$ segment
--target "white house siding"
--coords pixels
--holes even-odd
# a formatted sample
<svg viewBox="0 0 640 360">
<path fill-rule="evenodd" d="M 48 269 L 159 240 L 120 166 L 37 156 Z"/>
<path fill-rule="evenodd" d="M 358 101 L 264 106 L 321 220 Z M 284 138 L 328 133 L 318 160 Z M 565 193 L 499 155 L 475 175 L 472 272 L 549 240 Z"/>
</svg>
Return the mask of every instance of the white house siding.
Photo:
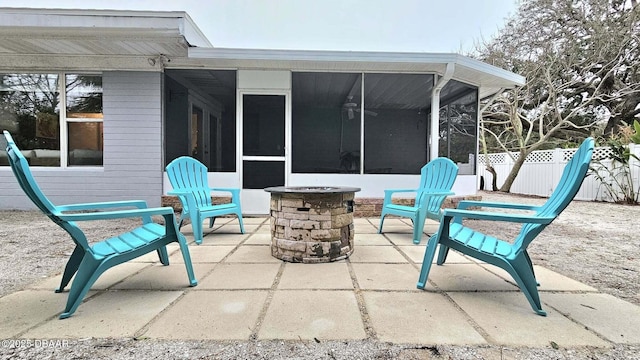
<svg viewBox="0 0 640 360">
<path fill-rule="evenodd" d="M 104 72 L 103 77 L 104 149 L 104 168 L 83 169 L 76 167 L 66 169 L 31 167 L 32 171 L 42 190 L 54 204 L 61 204 L 136 199 L 146 200 L 150 207 L 160 206 L 162 191 L 162 118 L 161 73 L 143 72 Z M 19 187 L 9 167 L 1 167 L 0 175 L 0 209 L 31 209 L 35 208 Z"/>
</svg>

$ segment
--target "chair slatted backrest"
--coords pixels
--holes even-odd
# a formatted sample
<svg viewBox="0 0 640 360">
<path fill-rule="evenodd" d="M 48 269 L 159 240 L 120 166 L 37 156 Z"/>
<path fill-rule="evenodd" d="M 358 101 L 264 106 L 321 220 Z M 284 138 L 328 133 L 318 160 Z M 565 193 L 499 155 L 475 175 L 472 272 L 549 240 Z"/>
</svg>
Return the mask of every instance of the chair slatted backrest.
<svg viewBox="0 0 640 360">
<path fill-rule="evenodd" d="M 4 131 L 3 133 L 7 142 L 7 146 L 6 150 L 11 168 L 21 188 L 37 207 L 55 223 L 69 233 L 74 241 L 85 249 L 91 251 L 85 236 L 78 226 L 73 223 L 61 220 L 56 214 L 58 213 L 57 208 L 44 194 L 35 180 L 30 170 L 28 162 L 16 145 L 8 131 Z"/>
<path fill-rule="evenodd" d="M 447 192 L 451 190 L 456 179 L 459 167 L 448 158 L 441 157 L 432 160 L 421 168 L 421 178 L 420 189 L 416 197 L 418 201 L 427 196 L 427 192 Z M 437 196 L 433 197 L 429 197 L 429 203 L 426 208 L 431 212 L 435 213 L 439 212 L 446 196 Z"/>
<path fill-rule="evenodd" d="M 42 212 L 49 216 L 54 212 L 55 207 L 42 192 L 32 175 L 28 163 L 26 159 L 16 145 L 11 135 L 7 131 L 3 131 L 4 135 L 7 142 L 7 146 L 6 150 L 10 165 L 15 176 L 19 184 L 25 193 Z"/>
<path fill-rule="evenodd" d="M 571 202 L 579 190 L 586 176 L 592 156 L 595 144 L 593 138 L 586 138 L 571 159 L 564 168 L 563 172 L 557 186 L 547 201 L 538 210 L 537 215 L 544 216 L 548 216 L 556 218 Z M 514 245 L 515 250 L 527 248 L 528 244 L 548 225 L 542 224 L 525 224 L 522 229 L 520 235 Z"/>
<path fill-rule="evenodd" d="M 198 207 L 205 207 L 212 205 L 211 196 L 211 190 L 208 184 L 207 175 L 208 171 L 205 165 L 191 157 L 183 156 L 172 160 L 166 169 L 169 180 L 173 188 L 177 190 L 180 189 L 192 191 Z M 186 197 L 179 196 L 184 207 L 184 211 L 188 211 Z"/>
</svg>

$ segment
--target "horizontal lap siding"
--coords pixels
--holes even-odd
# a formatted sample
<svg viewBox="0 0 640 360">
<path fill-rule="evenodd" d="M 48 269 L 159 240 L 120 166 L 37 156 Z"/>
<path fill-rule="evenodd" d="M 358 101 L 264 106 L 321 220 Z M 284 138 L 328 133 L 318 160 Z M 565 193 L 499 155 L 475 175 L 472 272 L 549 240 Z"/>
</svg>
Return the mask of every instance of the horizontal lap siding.
<svg viewBox="0 0 640 360">
<path fill-rule="evenodd" d="M 133 73 L 113 72 L 104 74 L 104 109 L 105 119 L 104 130 L 105 156 L 104 161 L 106 182 L 101 189 L 112 197 L 120 193 L 121 199 L 139 198 L 147 201 L 150 206 L 159 206 L 162 193 L 162 147 L 161 124 L 161 73 Z"/>
<path fill-rule="evenodd" d="M 162 181 L 161 90 L 161 74 L 144 72 L 105 72 L 103 76 L 104 148 L 104 168 L 83 170 L 78 168 L 61 170 L 32 167 L 32 171 L 42 190 L 54 204 L 59 204 L 136 199 L 146 200 L 149 206 L 160 206 L 162 191 Z M 0 169 L 0 209 L 33 209 L 34 207 L 16 183 L 9 167 Z"/>
</svg>

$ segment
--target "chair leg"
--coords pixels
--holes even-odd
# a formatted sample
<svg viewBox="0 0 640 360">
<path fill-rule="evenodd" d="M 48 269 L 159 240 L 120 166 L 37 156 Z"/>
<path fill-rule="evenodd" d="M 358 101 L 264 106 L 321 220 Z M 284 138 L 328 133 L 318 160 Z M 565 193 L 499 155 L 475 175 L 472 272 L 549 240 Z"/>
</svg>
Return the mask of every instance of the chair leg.
<svg viewBox="0 0 640 360">
<path fill-rule="evenodd" d="M 537 283 L 529 261 L 525 255 L 521 254 L 511 261 L 508 264 L 505 268 L 512 276 L 526 297 L 534 311 L 539 315 L 546 316 L 546 312 L 542 309 L 537 288 Z"/>
<path fill-rule="evenodd" d="M 537 282 L 537 278 L 535 276 L 535 273 L 532 262 L 529 255 L 527 251 L 526 250 L 523 252 L 529 265 L 531 269 L 531 271 L 534 276 L 534 278 L 536 278 L 536 282 L 537 286 L 540 286 L 540 284 L 541 283 Z"/>
<path fill-rule="evenodd" d="M 162 247 L 157 249 L 157 253 L 159 257 L 160 261 L 163 265 L 168 266 L 169 264 L 169 259 L 167 251 L 166 246 L 162 246 Z"/>
<path fill-rule="evenodd" d="M 182 211 L 178 224 L 178 229 L 180 229 L 183 225 L 184 220 L 188 215 L 188 213 L 185 213 L 183 209 L 183 213 Z"/>
<path fill-rule="evenodd" d="M 241 234 L 244 234 L 245 232 L 243 222 L 242 215 L 240 211 L 239 210 L 236 214 L 238 218 L 240 229 Z"/>
<path fill-rule="evenodd" d="M 186 269 L 190 284 L 190 286 L 197 286 L 197 281 L 195 277 L 192 265 L 191 259 L 186 240 L 181 234 L 178 234 L 178 239 L 177 241 L 179 245 L 182 254 Z"/>
<path fill-rule="evenodd" d="M 444 264 L 445 262 L 449 251 L 449 247 L 444 245 L 440 244 L 439 255 L 438 254 L 437 264 L 440 265 Z"/>
<path fill-rule="evenodd" d="M 412 219 L 413 225 L 414 223 L 413 236 L 413 243 L 416 244 L 420 244 L 423 233 L 424 225 L 424 219 L 418 218 L 421 216 L 419 215 L 417 216 L 419 217 L 414 220 Z"/>
<path fill-rule="evenodd" d="M 100 261 L 95 260 L 91 255 L 86 254 L 82 260 L 73 283 L 70 289 L 65 310 L 59 317 L 61 320 L 69 317 L 74 313 L 93 284 L 105 269 L 102 268 L 104 264 Z"/>
<path fill-rule="evenodd" d="M 64 271 L 60 285 L 54 292 L 58 293 L 62 292 L 78 269 L 85 253 L 84 249 L 80 246 L 76 246 L 65 267 L 65 271 Z"/>
<path fill-rule="evenodd" d="M 209 228 L 212 228 L 214 225 L 216 217 L 212 217 L 208 219 L 210 220 L 209 223 Z"/>
<path fill-rule="evenodd" d="M 421 269 L 417 285 L 417 289 L 418 288 L 423 290 L 426 284 L 432 263 L 438 243 L 438 236 L 432 236 L 429 240 L 426 248 Z"/>
<path fill-rule="evenodd" d="M 382 232 L 383 225 L 386 214 L 382 213 L 384 214 L 381 214 L 380 222 L 379 225 L 378 234 L 381 234 Z"/>
<path fill-rule="evenodd" d="M 203 230 L 202 225 L 203 219 L 196 215 L 192 215 L 191 218 L 194 239 L 196 244 L 200 245 L 202 243 L 203 239 Z"/>
</svg>

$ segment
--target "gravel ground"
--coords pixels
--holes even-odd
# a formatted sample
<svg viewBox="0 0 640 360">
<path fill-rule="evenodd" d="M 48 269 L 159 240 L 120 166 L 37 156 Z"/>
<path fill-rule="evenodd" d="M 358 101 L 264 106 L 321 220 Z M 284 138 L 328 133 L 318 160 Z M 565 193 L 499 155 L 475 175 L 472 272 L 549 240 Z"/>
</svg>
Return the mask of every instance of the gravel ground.
<svg viewBox="0 0 640 360">
<path fill-rule="evenodd" d="M 640 359 L 640 346 L 618 345 L 608 349 L 580 348 L 575 349 L 533 348 L 512 348 L 497 346 L 418 346 L 389 344 L 372 339 L 357 341 L 292 342 L 288 341 L 162 341 L 147 339 L 94 339 L 66 340 L 54 348 L 26 347 L 17 349 L 0 348 L 0 359 L 155 359 L 159 358 L 232 359 L 570 359 Z M 574 201 L 529 247 L 533 262 L 632 303 L 640 306 L 640 227 L 634 225 L 640 217 L 640 208 L 606 203 Z M 0 211 L 0 297 L 14 292 L 42 278 L 61 272 L 74 245 L 68 236 L 41 213 L 33 211 Z M 90 241 L 105 236 L 105 232 L 116 234 L 136 225 L 135 221 L 122 220 L 114 223 L 100 222 L 82 224 Z M 478 221 L 472 226 L 505 239 L 515 236 L 517 231 L 504 224 L 487 223 Z M 482 192 L 483 200 L 542 204 L 546 199 Z"/>
</svg>

